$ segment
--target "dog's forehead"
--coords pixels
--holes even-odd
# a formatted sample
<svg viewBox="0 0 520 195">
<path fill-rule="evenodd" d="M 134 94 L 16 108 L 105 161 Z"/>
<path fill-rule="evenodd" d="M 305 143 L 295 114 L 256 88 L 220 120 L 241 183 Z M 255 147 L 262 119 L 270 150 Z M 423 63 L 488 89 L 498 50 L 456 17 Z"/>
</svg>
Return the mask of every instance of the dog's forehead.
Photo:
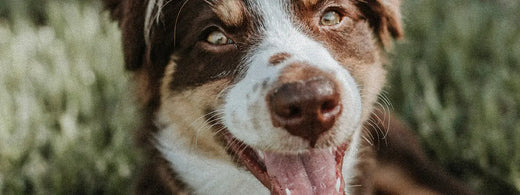
<svg viewBox="0 0 520 195">
<path fill-rule="evenodd" d="M 319 2 L 324 0 L 296 0 L 301 3 L 306 7 L 312 7 L 318 3 Z"/>
<path fill-rule="evenodd" d="M 255 4 L 255 0 L 204 0 L 205 3 L 210 6 L 215 13 L 219 18 L 222 21 L 229 26 L 239 26 L 246 18 L 247 10 L 251 10 L 251 5 Z M 335 0 L 274 0 L 270 3 L 274 4 L 282 2 L 282 4 L 291 5 L 299 5 L 297 7 L 308 9 L 311 9 L 317 5 L 322 4 L 329 1 L 334 2 L 341 2 L 345 3 L 347 1 Z M 254 10 L 254 6 L 252 11 L 258 11 Z"/>
<path fill-rule="evenodd" d="M 242 0 L 205 0 L 205 1 L 212 9 L 220 19 L 222 21 L 227 25 L 230 26 L 237 26 L 241 24 L 244 20 L 245 18 L 245 9 L 244 4 Z"/>
</svg>

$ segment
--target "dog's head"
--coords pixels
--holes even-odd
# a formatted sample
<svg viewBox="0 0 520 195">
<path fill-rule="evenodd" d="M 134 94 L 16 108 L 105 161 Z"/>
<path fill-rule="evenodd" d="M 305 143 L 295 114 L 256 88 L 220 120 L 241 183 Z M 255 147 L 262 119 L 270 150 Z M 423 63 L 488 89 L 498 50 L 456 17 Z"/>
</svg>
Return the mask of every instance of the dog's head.
<svg viewBox="0 0 520 195">
<path fill-rule="evenodd" d="M 153 0 L 146 1 L 130 0 L 104 0 L 122 28 L 126 67 L 135 71 L 141 98 L 145 105 L 157 108 L 155 114 L 157 124 L 162 130 L 156 134 L 160 149 L 167 156 L 168 150 L 180 150 L 184 148 L 207 159 L 215 159 L 245 167 L 263 184 L 274 192 L 286 192 L 303 193 L 312 189 L 315 193 L 331 194 L 344 188 L 345 172 L 342 168 L 353 163 L 362 126 L 372 111 L 372 106 L 385 81 L 383 49 L 393 38 L 402 36 L 399 9 L 399 0 Z M 178 165 L 173 164 L 174 169 L 183 169 Z M 181 178 L 190 176 L 180 173 Z"/>
</svg>

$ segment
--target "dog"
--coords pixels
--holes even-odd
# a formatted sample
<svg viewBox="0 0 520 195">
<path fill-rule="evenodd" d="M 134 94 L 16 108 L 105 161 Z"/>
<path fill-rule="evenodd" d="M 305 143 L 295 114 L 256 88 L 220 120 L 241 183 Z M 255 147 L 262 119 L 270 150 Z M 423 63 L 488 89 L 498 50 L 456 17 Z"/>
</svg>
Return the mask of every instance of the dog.
<svg viewBox="0 0 520 195">
<path fill-rule="evenodd" d="M 133 72 L 137 98 L 140 103 L 144 124 L 137 134 L 137 142 L 144 150 L 147 161 L 135 186 L 136 194 L 389 194 L 472 194 L 469 190 L 427 160 L 413 136 L 402 123 L 389 114 L 373 107 L 385 83 L 386 52 L 391 46 L 392 40 L 403 36 L 399 0 L 129 0 L 103 0 L 104 4 L 121 28 L 126 68 Z"/>
</svg>

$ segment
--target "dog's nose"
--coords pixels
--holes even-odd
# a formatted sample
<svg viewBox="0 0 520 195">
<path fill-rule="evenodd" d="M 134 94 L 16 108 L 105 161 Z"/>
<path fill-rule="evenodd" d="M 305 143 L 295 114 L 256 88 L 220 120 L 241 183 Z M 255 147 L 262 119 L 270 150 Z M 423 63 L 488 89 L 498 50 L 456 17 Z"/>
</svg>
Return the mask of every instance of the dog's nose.
<svg viewBox="0 0 520 195">
<path fill-rule="evenodd" d="M 325 132 L 331 129 L 342 110 L 342 106 L 340 102 L 340 94 L 335 83 L 328 78 L 318 77 L 302 81 L 297 81 L 284 84 L 273 90 L 268 95 L 268 101 L 274 126 L 284 128 L 293 135 L 301 137 L 310 141 L 312 147 L 314 146 L 320 135 Z"/>
</svg>

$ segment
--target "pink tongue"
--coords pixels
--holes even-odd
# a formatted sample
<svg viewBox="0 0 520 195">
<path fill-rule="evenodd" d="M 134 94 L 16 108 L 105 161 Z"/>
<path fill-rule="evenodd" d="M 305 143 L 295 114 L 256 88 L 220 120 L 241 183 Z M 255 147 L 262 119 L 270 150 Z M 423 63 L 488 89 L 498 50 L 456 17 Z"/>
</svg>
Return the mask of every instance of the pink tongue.
<svg viewBox="0 0 520 195">
<path fill-rule="evenodd" d="M 334 194 L 344 194 L 337 192 L 336 187 L 338 180 L 336 173 L 336 164 L 335 155 L 328 150 L 319 150 L 315 149 L 307 153 L 299 154 L 282 154 L 278 153 L 264 152 L 265 164 L 268 174 L 272 180 L 273 188 L 280 188 L 278 189 L 271 189 L 275 192 L 280 192 L 284 194 L 288 194 L 287 191 L 289 190 L 291 194 L 325 194 L 329 195 Z"/>
</svg>

